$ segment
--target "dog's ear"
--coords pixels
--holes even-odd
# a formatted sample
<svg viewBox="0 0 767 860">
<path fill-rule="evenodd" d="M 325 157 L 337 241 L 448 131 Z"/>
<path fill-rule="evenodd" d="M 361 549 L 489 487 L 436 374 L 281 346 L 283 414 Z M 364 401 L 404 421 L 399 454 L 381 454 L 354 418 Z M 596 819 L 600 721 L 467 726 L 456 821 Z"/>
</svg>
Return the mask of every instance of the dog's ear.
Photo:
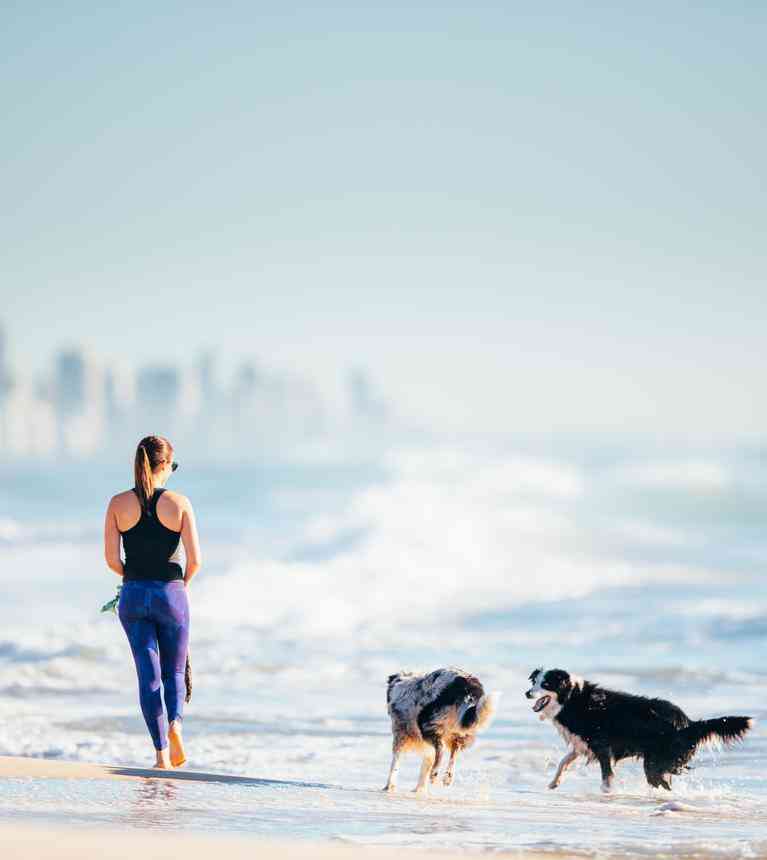
<svg viewBox="0 0 767 860">
<path fill-rule="evenodd" d="M 398 673 L 389 676 L 387 680 L 387 703 L 391 702 L 392 690 L 395 683 L 401 679 L 401 675 Z"/>
<path fill-rule="evenodd" d="M 539 667 L 539 668 L 533 670 L 529 677 L 529 681 L 534 683 L 536 677 L 539 673 L 543 671 L 543 667 Z"/>
</svg>

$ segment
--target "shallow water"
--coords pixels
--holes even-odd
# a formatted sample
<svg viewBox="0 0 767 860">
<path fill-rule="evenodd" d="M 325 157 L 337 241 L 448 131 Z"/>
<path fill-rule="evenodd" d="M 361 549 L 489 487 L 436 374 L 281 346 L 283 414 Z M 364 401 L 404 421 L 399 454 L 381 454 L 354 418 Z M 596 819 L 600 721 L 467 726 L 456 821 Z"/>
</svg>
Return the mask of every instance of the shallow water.
<svg viewBox="0 0 767 860">
<path fill-rule="evenodd" d="M 617 451 L 607 454 L 490 450 L 476 447 L 397 451 L 375 466 L 272 467 L 227 475 L 217 494 L 213 477 L 190 469 L 184 489 L 197 504 L 207 564 L 192 590 L 194 694 L 186 719 L 189 767 L 287 781 L 283 784 L 228 785 L 171 781 L 130 783 L 7 781 L 0 785 L 0 817 L 94 824 L 246 831 L 258 835 L 479 850 L 511 849 L 746 857 L 765 851 L 767 792 L 762 774 L 767 738 L 762 724 L 735 749 L 701 752 L 670 794 L 649 791 L 637 763 L 621 764 L 614 796 L 601 796 L 597 767 L 573 767 L 556 793 L 544 788 L 564 750 L 551 726 L 537 721 L 522 694 L 532 667 L 555 664 L 615 688 L 670 698 L 694 717 L 742 714 L 765 718 L 767 595 L 760 581 L 767 553 L 761 532 L 767 494 L 763 459 L 751 450 Z M 94 502 L 115 490 L 116 476 L 75 492 L 65 471 L 36 486 L 26 475 L 7 473 L 0 492 L 0 551 L 5 597 L 0 614 L 0 753 L 143 765 L 152 758 L 135 699 L 135 682 L 124 636 L 116 619 L 96 613 L 114 586 L 101 561 L 101 511 Z M 388 767 L 390 736 L 385 709 L 385 679 L 393 670 L 461 664 L 503 695 L 495 724 L 460 761 L 456 784 L 423 801 L 408 795 L 419 763 L 406 760 L 401 777 L 402 797 L 380 795 Z"/>
<path fill-rule="evenodd" d="M 367 844 L 490 851 L 529 849 L 558 853 L 589 852 L 657 856 L 672 850 L 675 856 L 754 856 L 767 849 L 767 817 L 762 808 L 744 808 L 737 795 L 711 797 L 707 791 L 672 803 L 640 793 L 619 792 L 607 799 L 594 791 L 594 783 L 578 786 L 578 792 L 543 795 L 542 789 L 494 782 L 498 774 L 491 773 L 451 794 L 439 790 L 427 801 L 405 793 L 394 798 L 372 789 L 283 781 L 254 780 L 239 784 L 182 781 L 170 779 L 124 781 L 15 779 L 4 781 L 0 802 L 0 818 L 18 823 L 56 823 L 69 826 L 246 833 L 270 838 L 332 839 Z"/>
</svg>

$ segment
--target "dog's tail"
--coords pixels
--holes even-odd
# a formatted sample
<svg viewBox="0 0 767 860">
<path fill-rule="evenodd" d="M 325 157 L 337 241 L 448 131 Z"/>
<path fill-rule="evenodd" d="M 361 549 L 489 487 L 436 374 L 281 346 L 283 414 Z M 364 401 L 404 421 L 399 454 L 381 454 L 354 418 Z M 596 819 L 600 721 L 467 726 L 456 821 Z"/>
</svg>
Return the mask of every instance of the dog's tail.
<svg viewBox="0 0 767 860">
<path fill-rule="evenodd" d="M 489 725 L 495 714 L 500 696 L 500 692 L 494 692 L 489 694 L 483 694 L 476 703 L 466 710 L 461 719 L 461 724 L 463 728 L 467 729 L 471 728 L 477 731 L 484 729 Z"/>
<path fill-rule="evenodd" d="M 671 737 L 669 747 L 644 756 L 645 774 L 650 785 L 671 790 L 669 775 L 681 773 L 701 746 L 708 744 L 717 744 L 730 745 L 743 739 L 752 726 L 751 717 L 733 716 L 691 722 L 686 726 L 675 731 Z"/>
<path fill-rule="evenodd" d="M 753 722 L 752 718 L 741 716 L 727 716 L 723 717 L 691 722 L 688 726 L 678 731 L 677 737 L 683 744 L 690 747 L 692 754 L 702 745 L 714 743 L 729 745 L 743 740 L 748 731 L 752 728 Z"/>
<path fill-rule="evenodd" d="M 743 740 L 748 731 L 752 728 L 753 721 L 751 717 L 739 716 L 726 716 L 718 718 L 690 722 L 689 726 L 679 729 L 675 734 L 672 742 L 670 766 L 666 770 L 671 773 L 679 773 L 684 766 L 689 762 L 701 746 L 709 744 L 714 745 L 719 744 L 727 746 Z"/>
</svg>

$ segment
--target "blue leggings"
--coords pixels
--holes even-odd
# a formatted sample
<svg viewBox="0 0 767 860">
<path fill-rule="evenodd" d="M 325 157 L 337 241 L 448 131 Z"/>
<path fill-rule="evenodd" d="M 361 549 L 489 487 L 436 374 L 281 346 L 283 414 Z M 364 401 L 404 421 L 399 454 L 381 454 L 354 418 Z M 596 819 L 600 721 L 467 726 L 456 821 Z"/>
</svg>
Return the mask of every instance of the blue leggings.
<svg viewBox="0 0 767 860">
<path fill-rule="evenodd" d="M 119 617 L 129 641 L 137 671 L 141 709 L 156 750 L 168 747 L 168 723 L 182 719 L 185 694 L 185 670 L 189 633 L 189 609 L 185 585 L 181 579 L 169 582 L 156 580 L 146 581 L 129 580 L 123 583 L 119 604 Z M 165 704 L 164 709 L 160 690 L 161 680 Z"/>
</svg>

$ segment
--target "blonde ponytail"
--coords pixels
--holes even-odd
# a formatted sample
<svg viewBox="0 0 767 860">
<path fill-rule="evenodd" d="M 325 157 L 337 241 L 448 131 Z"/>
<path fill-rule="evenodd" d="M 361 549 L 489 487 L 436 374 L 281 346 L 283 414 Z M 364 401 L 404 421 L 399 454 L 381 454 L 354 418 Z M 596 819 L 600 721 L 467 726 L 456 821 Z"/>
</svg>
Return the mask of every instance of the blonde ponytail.
<svg viewBox="0 0 767 860">
<path fill-rule="evenodd" d="M 173 448 L 165 437 L 149 436 L 141 440 L 137 448 L 134 463 L 134 475 L 135 487 L 142 510 L 146 512 L 155 490 L 154 477 L 154 472 L 164 462 L 172 460 Z"/>
</svg>

